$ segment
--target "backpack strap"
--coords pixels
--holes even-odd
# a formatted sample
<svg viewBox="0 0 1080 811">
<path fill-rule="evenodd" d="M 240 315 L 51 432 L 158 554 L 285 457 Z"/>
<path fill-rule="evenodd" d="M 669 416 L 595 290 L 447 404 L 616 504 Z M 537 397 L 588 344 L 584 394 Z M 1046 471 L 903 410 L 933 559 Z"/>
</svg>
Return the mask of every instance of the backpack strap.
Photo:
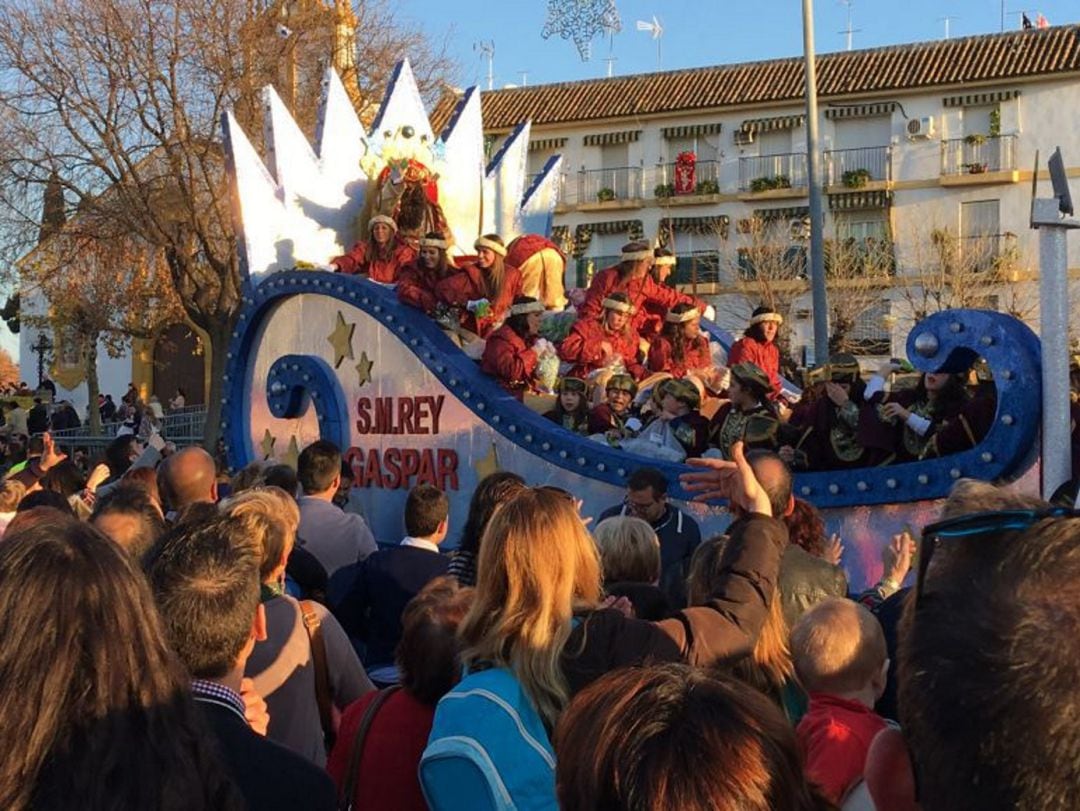
<svg viewBox="0 0 1080 811">
<path fill-rule="evenodd" d="M 309 639 L 314 670 L 315 694 L 321 724 L 328 747 L 333 743 L 333 711 L 325 642 L 321 629 L 321 623 L 312 600 L 299 601 L 304 625 Z"/>
<path fill-rule="evenodd" d="M 338 799 L 338 808 L 342 811 L 353 811 L 355 792 L 359 773 L 359 768 L 366 738 L 377 712 L 391 695 L 401 688 L 401 684 L 395 684 L 377 692 L 363 714 L 353 741 L 347 770 L 345 774 L 341 793 Z"/>
</svg>

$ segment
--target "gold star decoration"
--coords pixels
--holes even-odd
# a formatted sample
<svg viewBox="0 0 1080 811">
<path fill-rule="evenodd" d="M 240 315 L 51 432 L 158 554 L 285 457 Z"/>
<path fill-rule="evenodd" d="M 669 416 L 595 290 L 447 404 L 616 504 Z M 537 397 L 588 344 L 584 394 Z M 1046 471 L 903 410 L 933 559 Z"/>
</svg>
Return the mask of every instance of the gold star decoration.
<svg viewBox="0 0 1080 811">
<path fill-rule="evenodd" d="M 335 369 L 339 367 L 345 358 L 354 359 L 352 340 L 356 325 L 345 322 L 342 312 L 338 311 L 334 331 L 326 338 L 333 348 L 335 357 L 334 364 Z"/>
<path fill-rule="evenodd" d="M 264 460 L 269 459 L 273 456 L 273 452 L 276 441 L 276 436 L 275 438 L 267 428 L 261 443 L 261 448 Z"/>
<path fill-rule="evenodd" d="M 495 473 L 500 469 L 496 445 L 492 441 L 489 453 L 484 457 L 476 462 L 474 466 L 477 474 L 477 481 L 481 481 L 489 475 Z"/>
<path fill-rule="evenodd" d="M 356 370 L 358 374 L 358 386 L 362 386 L 371 381 L 371 372 L 373 365 L 373 361 L 369 359 L 365 351 L 363 351 L 359 362 L 356 366 Z"/>
<path fill-rule="evenodd" d="M 298 466 L 298 460 L 300 452 L 296 436 L 295 435 L 290 438 L 288 447 L 283 459 L 284 463 L 289 465 L 295 470 Z"/>
</svg>

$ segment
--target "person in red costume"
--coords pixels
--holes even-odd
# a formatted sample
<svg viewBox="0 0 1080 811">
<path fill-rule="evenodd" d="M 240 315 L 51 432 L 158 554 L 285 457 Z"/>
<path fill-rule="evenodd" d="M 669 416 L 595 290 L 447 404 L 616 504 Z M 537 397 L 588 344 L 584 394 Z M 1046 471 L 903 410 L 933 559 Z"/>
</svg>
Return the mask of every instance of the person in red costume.
<svg viewBox="0 0 1080 811">
<path fill-rule="evenodd" d="M 701 312 L 690 304 L 678 304 L 665 314 L 663 331 L 651 344 L 647 360 L 648 370 L 653 373 L 666 372 L 677 378 L 683 378 L 690 372 L 712 368 L 713 364 L 708 339 L 700 330 Z"/>
<path fill-rule="evenodd" d="M 369 230 L 368 241 L 356 242 L 347 254 L 333 258 L 330 263 L 340 272 L 352 275 L 365 274 L 373 281 L 384 283 L 393 283 L 397 281 L 400 270 L 415 259 L 416 253 L 412 248 L 400 240 L 397 235 L 397 224 L 393 218 L 380 214 L 371 218 L 368 224 Z"/>
<path fill-rule="evenodd" d="M 781 395 L 781 386 L 779 372 L 780 360 L 779 349 L 776 345 L 775 340 L 780 326 L 783 322 L 782 316 L 772 308 L 767 306 L 760 306 L 753 311 L 748 328 L 744 333 L 744 337 L 735 342 L 728 354 L 728 366 L 732 367 L 740 363 L 752 363 L 766 373 L 772 386 L 768 398 L 776 401 Z"/>
<path fill-rule="evenodd" d="M 621 358 L 627 372 L 637 381 L 645 375 L 644 367 L 638 362 L 638 338 L 629 325 L 634 312 L 626 293 L 615 292 L 603 300 L 603 312 L 601 318 L 580 318 L 560 345 L 559 354 L 562 360 L 575 364 L 569 375 L 576 378 L 587 379 L 590 374 L 609 365 L 614 361 Z"/>
<path fill-rule="evenodd" d="M 667 282 L 674 272 L 677 264 L 677 258 L 670 249 L 658 247 L 654 251 L 654 259 L 649 274 L 660 287 L 667 287 Z M 651 339 L 662 331 L 664 324 L 664 318 L 669 309 L 652 301 L 646 301 L 643 306 L 646 312 L 645 320 L 640 329 L 641 336 Z"/>
<path fill-rule="evenodd" d="M 438 283 L 453 273 L 456 269 L 446 254 L 450 243 L 441 232 L 429 232 L 419 241 L 419 250 L 417 258 L 402 268 L 398 279 L 397 294 L 399 301 L 422 310 L 429 315 L 433 315 L 439 302 L 436 290 Z"/>
<path fill-rule="evenodd" d="M 707 306 L 704 302 L 657 283 L 649 273 L 654 260 L 654 252 L 646 241 L 634 241 L 622 246 L 620 264 L 601 270 L 593 279 L 579 312 L 579 318 L 596 318 L 601 315 L 604 301 L 612 292 L 625 292 L 635 310 L 632 325 L 634 330 L 640 334 L 646 325 L 647 313 L 643 306 L 647 303 L 652 303 L 666 310 L 680 303 L 687 303 L 697 306 L 704 312 Z"/>
<path fill-rule="evenodd" d="M 460 311 L 460 326 L 484 339 L 502 321 L 515 298 L 521 294 L 522 282 L 520 271 L 515 267 L 505 262 L 506 249 L 501 237 L 495 234 L 488 234 L 477 239 L 473 245 L 478 254 L 475 262 L 466 264 L 459 270 L 438 283 L 435 294 L 448 305 Z"/>
<path fill-rule="evenodd" d="M 538 357 L 531 347 L 538 337 L 541 315 L 545 309 L 543 303 L 532 297 L 521 296 L 514 299 L 505 323 L 488 336 L 481 361 L 481 371 L 493 376 L 509 392 L 519 400 L 523 400 L 525 391 L 531 388 L 533 376 L 538 363 Z"/>
</svg>

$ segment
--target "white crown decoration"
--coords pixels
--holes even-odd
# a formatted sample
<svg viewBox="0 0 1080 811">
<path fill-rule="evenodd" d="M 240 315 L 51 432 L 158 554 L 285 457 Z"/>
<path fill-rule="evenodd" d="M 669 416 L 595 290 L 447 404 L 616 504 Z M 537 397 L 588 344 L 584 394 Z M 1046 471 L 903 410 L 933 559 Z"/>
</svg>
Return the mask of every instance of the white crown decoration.
<svg viewBox="0 0 1080 811">
<path fill-rule="evenodd" d="M 323 263 L 347 250 L 358 237 L 356 225 L 370 194 L 380 189 L 379 179 L 391 178 L 408 167 L 416 167 L 435 182 L 439 204 L 458 252 L 471 252 L 474 239 L 482 233 L 496 232 L 507 240 L 522 233 L 550 234 L 561 169 L 561 155 L 550 159 L 529 188 L 525 188 L 530 122 L 521 123 L 508 137 L 489 165 L 484 166 L 484 139 L 479 91 L 474 86 L 463 94 L 444 132 L 435 137 L 408 60 L 397 64 L 370 134 L 364 129 L 335 70 L 329 68 L 323 82 L 323 99 L 318 120 L 316 153 L 273 87 L 263 89 L 268 165 L 264 163 L 230 110 L 223 118 L 224 135 L 237 189 L 240 248 L 243 272 L 255 283 L 270 273 L 292 269 L 298 262 Z"/>
</svg>

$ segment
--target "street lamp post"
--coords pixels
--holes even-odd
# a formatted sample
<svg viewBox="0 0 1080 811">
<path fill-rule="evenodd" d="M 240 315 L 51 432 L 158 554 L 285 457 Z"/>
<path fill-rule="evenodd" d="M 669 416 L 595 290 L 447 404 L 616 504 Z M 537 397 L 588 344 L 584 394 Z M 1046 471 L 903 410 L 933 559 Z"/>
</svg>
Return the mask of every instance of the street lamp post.
<svg viewBox="0 0 1080 811">
<path fill-rule="evenodd" d="M 828 306 L 824 264 L 823 223 L 820 153 L 818 147 L 818 116 L 813 16 L 813 0 L 802 0 L 807 121 L 807 168 L 809 192 L 810 232 L 810 273 L 812 292 L 812 306 L 814 337 L 814 363 L 822 363 L 828 358 Z"/>
</svg>

